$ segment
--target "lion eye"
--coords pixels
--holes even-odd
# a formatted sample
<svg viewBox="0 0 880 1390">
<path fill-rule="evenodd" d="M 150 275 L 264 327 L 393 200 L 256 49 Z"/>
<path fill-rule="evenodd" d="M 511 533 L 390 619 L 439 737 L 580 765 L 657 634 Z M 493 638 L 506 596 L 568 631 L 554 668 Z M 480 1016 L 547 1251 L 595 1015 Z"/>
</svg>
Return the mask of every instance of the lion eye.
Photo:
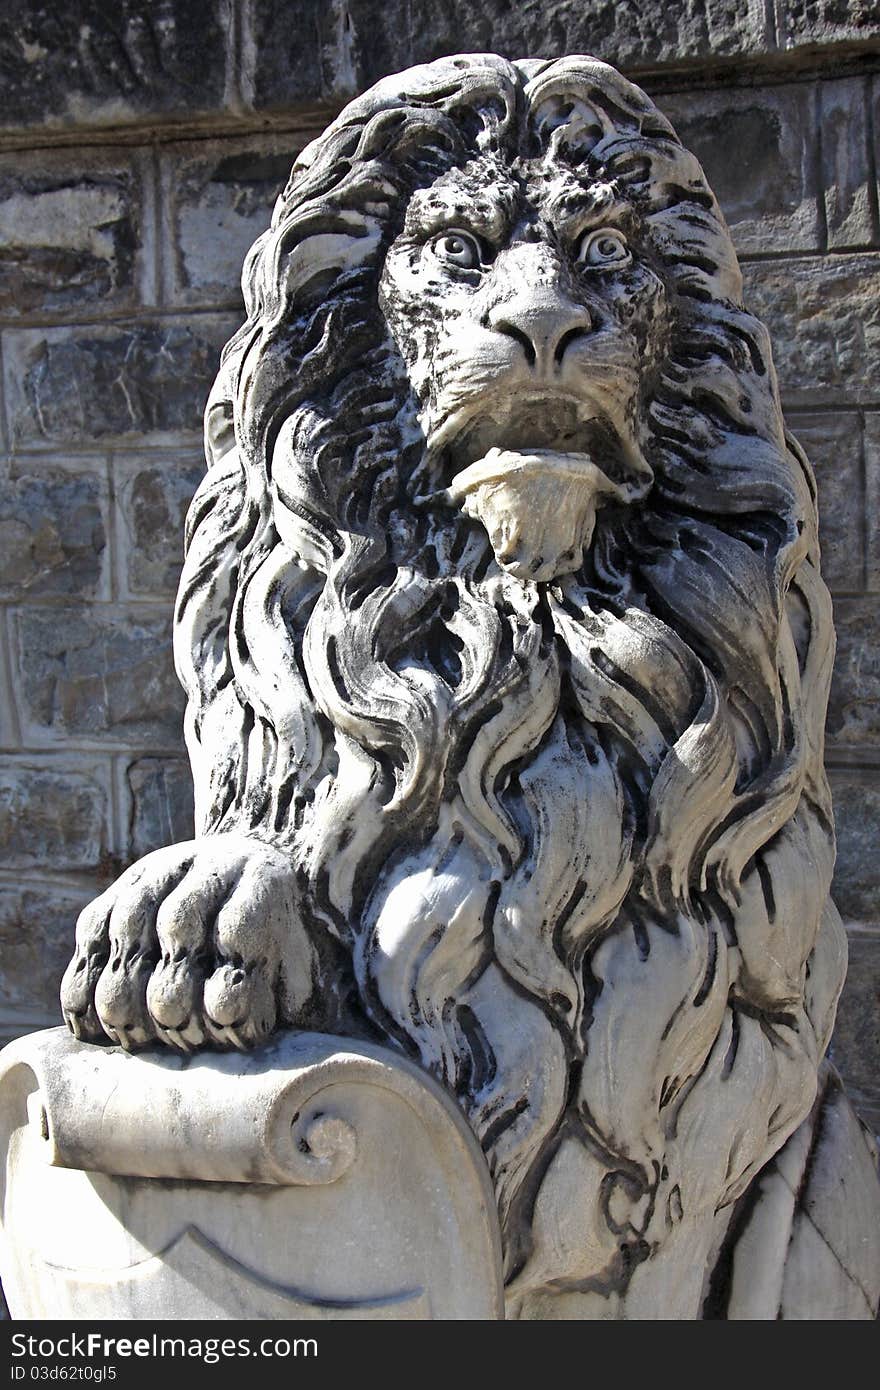
<svg viewBox="0 0 880 1390">
<path fill-rule="evenodd" d="M 588 233 L 582 238 L 578 251 L 578 260 L 583 263 L 595 266 L 607 266 L 621 264 L 630 261 L 630 255 L 625 236 L 615 229 L 599 229 Z"/>
<path fill-rule="evenodd" d="M 443 262 L 464 269 L 475 269 L 481 264 L 481 254 L 479 245 L 475 237 L 464 231 L 453 229 L 444 232 L 434 238 L 430 244 L 433 254 Z"/>
</svg>

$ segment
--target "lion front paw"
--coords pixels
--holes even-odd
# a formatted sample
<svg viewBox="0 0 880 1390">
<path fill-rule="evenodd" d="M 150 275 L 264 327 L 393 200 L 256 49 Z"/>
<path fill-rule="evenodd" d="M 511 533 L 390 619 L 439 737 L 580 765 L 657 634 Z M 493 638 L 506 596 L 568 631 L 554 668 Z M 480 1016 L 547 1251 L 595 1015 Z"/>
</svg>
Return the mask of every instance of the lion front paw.
<svg viewBox="0 0 880 1390">
<path fill-rule="evenodd" d="M 117 882 L 82 912 L 76 927 L 76 950 L 62 981 L 61 1000 L 65 1020 L 77 1039 L 103 1041 L 106 1037 L 130 1050 L 158 1040 L 187 1052 L 205 1043 L 246 1048 L 262 1040 L 279 1024 L 292 1021 L 313 992 L 314 955 L 297 910 L 293 872 L 285 855 L 269 846 L 234 835 L 219 835 L 158 850 L 127 870 Z"/>
</svg>

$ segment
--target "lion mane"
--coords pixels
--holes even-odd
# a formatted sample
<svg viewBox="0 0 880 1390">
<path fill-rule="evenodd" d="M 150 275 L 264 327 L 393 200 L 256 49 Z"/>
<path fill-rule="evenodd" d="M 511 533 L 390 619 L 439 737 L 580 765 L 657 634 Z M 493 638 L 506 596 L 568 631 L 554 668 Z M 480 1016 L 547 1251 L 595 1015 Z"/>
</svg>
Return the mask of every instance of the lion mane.
<svg viewBox="0 0 880 1390">
<path fill-rule="evenodd" d="M 176 661 L 188 695 L 187 729 L 201 835 L 233 828 L 283 847 L 294 861 L 304 917 L 321 965 L 310 1009 L 288 1023 L 381 1037 L 415 1056 L 459 1097 L 484 1148 L 496 1188 L 512 1289 L 618 1286 L 676 1227 L 734 1201 L 810 1110 L 845 968 L 842 928 L 828 896 L 835 844 L 821 742 L 833 651 L 829 597 L 820 576 L 814 482 L 806 458 L 784 429 L 766 329 L 742 307 L 740 272 L 725 224 L 698 164 L 643 92 L 593 58 L 517 63 L 471 54 L 389 77 L 352 103 L 302 155 L 242 273 L 248 319 L 227 346 L 206 413 L 208 472 L 191 508 L 176 621 Z M 634 209 L 673 308 L 665 360 L 642 383 L 644 453 L 654 481 L 644 502 L 601 512 L 583 567 L 548 584 L 523 583 L 500 570 L 481 527 L 463 516 L 416 504 L 434 485 L 407 378 L 377 303 L 379 275 L 412 193 L 478 154 L 537 158 L 613 184 Z M 553 1210 L 582 1204 L 578 1241 L 561 1245 Z"/>
</svg>

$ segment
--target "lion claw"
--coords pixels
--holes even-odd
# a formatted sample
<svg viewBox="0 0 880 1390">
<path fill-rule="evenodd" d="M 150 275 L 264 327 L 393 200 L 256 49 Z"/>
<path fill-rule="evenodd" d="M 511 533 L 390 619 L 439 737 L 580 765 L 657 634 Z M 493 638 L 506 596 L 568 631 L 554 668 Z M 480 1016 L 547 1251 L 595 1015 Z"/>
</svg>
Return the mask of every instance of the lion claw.
<svg viewBox="0 0 880 1390">
<path fill-rule="evenodd" d="M 78 1041 L 110 1041 L 131 1052 L 157 1042 L 186 1053 L 206 1044 L 246 1050 L 265 1040 L 278 1025 L 292 1022 L 313 991 L 315 952 L 305 936 L 296 907 L 290 862 L 273 846 L 227 834 L 158 851 L 133 866 L 103 895 L 84 910 L 77 924 L 76 951 L 62 982 L 61 998 L 64 1021 Z"/>
</svg>

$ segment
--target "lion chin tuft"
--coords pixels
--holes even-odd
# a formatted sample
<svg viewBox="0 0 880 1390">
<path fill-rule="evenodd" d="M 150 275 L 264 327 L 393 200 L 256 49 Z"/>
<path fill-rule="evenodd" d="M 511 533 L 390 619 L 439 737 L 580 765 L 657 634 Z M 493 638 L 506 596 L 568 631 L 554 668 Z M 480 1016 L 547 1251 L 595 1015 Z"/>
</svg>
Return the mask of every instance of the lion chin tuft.
<svg viewBox="0 0 880 1390">
<path fill-rule="evenodd" d="M 727 1209 L 809 1112 L 843 974 L 842 928 L 828 897 L 833 857 L 830 800 L 820 758 L 832 639 L 809 466 L 783 427 L 766 333 L 742 305 L 740 273 L 725 225 L 699 166 L 643 91 L 590 57 L 518 64 L 476 54 L 419 67 L 356 98 L 303 154 L 244 270 L 247 321 L 227 347 L 206 414 L 209 470 L 191 508 L 174 637 L 196 793 L 198 839 L 137 867 L 83 915 L 63 1001 L 77 1035 L 138 1046 L 253 1046 L 277 1027 L 310 1027 L 389 1040 L 415 1056 L 457 1096 L 485 1150 L 501 1214 L 508 1281 L 517 1299 L 591 1289 L 624 1292 L 641 1264 L 690 1230 L 710 1245 L 717 1213 Z"/>
</svg>

